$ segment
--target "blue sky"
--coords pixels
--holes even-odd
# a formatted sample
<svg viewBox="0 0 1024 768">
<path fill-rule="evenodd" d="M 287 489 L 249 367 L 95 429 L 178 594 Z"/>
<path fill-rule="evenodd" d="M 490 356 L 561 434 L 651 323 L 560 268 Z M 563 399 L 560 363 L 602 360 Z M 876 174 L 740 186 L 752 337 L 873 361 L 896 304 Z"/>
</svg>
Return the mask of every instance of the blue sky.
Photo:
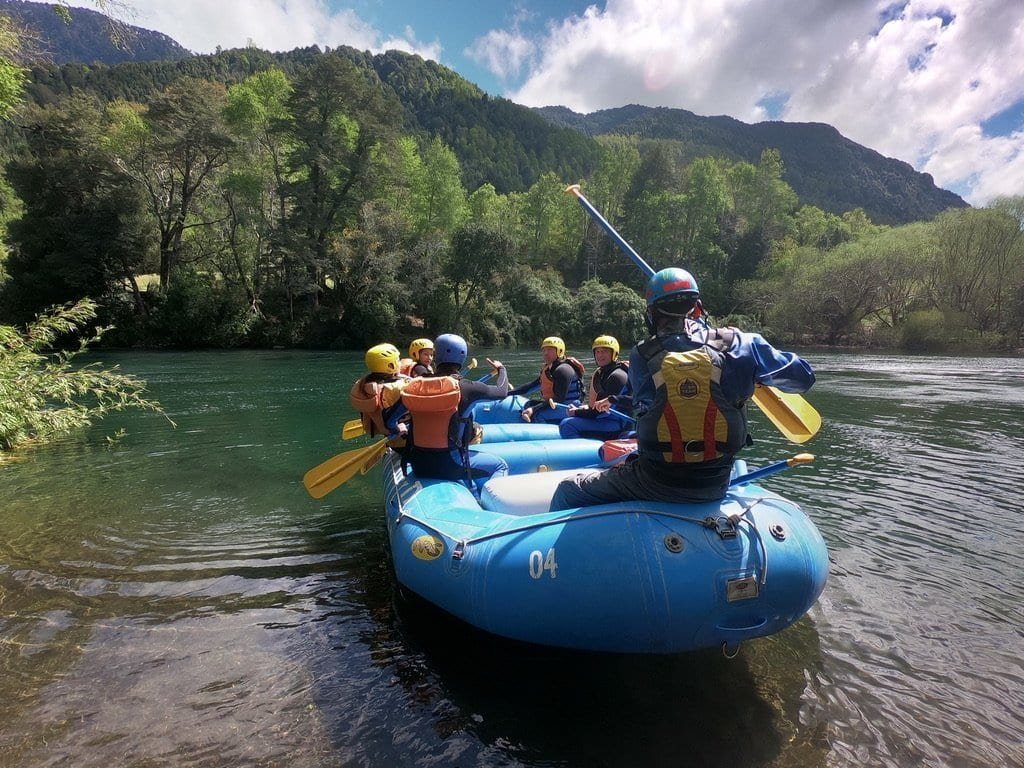
<svg viewBox="0 0 1024 768">
<path fill-rule="evenodd" d="M 572 0 L 112 0 L 132 10 L 125 21 L 165 33 L 196 53 L 251 44 L 270 50 L 347 45 L 376 52 L 396 48 L 441 62 L 489 92 L 528 106 L 563 105 L 582 113 L 634 103 L 682 108 L 704 115 L 728 115 L 749 123 L 772 119 L 829 123 L 853 141 L 909 163 L 978 206 L 1000 195 L 1024 195 L 1024 0 L 602 0 L 590 4 Z M 96 8 L 96 0 L 72 0 L 70 4 Z"/>
</svg>

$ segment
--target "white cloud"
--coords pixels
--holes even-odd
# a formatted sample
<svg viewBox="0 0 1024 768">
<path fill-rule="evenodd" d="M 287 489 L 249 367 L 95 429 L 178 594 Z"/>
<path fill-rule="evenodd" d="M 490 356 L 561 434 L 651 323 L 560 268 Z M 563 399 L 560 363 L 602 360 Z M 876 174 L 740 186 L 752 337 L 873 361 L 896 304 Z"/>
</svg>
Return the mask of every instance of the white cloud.
<svg viewBox="0 0 1024 768">
<path fill-rule="evenodd" d="M 463 53 L 484 67 L 504 81 L 519 75 L 525 63 L 529 61 L 535 52 L 535 44 L 517 31 L 492 30 L 476 41 Z"/>
<path fill-rule="evenodd" d="M 767 117 L 759 103 L 766 95 L 789 93 L 782 120 L 829 122 L 853 140 L 933 174 L 938 185 L 965 190 L 968 201 L 984 205 L 994 192 L 1024 194 L 1024 131 L 993 138 L 982 135 L 981 122 L 1024 98 L 1024 4 L 1018 0 L 908 0 L 902 8 L 884 0 L 727 0 L 686 4 L 673 0 L 608 0 L 604 10 L 593 7 L 550 28 L 538 45 L 524 84 L 508 97 L 531 107 L 560 103 L 583 113 L 633 103 L 684 108 L 704 115 L 727 114 L 752 123 Z M 509 57 L 496 59 L 492 70 L 507 77 Z"/>
<path fill-rule="evenodd" d="M 377 53 L 390 49 L 397 49 L 435 60 L 440 58 L 441 42 L 423 43 L 417 40 L 413 30 L 407 27 L 404 35 L 382 39 L 381 33 L 350 9 L 332 12 L 323 0 L 155 0 L 127 0 L 133 15 L 125 20 L 134 25 L 163 32 L 194 53 L 211 53 L 218 47 L 227 49 L 252 45 L 269 51 L 285 51 L 314 44 L 324 47 L 348 46 Z M 95 8 L 95 4 L 73 1 L 72 5 Z"/>
</svg>

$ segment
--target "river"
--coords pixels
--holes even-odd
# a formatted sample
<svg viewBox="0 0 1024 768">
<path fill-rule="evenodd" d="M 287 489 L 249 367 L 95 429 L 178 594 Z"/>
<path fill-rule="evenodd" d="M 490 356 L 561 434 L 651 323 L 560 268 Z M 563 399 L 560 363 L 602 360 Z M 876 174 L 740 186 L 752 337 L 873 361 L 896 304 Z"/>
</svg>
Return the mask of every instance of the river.
<svg viewBox="0 0 1024 768">
<path fill-rule="evenodd" d="M 6 768 L 45 766 L 626 766 L 819 767 L 850 766 L 1024 766 L 1024 469 L 1024 361 L 1020 359 L 927 357 L 810 353 L 819 381 L 807 398 L 824 414 L 823 430 L 806 446 L 818 460 L 765 481 L 765 485 L 799 502 L 819 527 L 830 549 L 831 575 L 810 615 L 776 636 L 748 643 L 732 661 L 713 651 L 669 657 L 606 656 L 526 647 L 484 635 L 410 599 L 395 586 L 387 557 L 378 469 L 317 502 L 308 497 L 300 481 L 305 470 L 366 440 L 342 442 L 348 387 L 361 370 L 361 354 L 282 352 L 102 353 L 97 358 L 143 378 L 177 426 L 150 412 L 120 414 L 0 469 L 0 763 Z M 797 452 L 758 414 L 751 415 L 757 443 L 744 455 L 754 467 Z M 539 352 L 500 352 L 517 383 L 535 375 Z"/>
</svg>

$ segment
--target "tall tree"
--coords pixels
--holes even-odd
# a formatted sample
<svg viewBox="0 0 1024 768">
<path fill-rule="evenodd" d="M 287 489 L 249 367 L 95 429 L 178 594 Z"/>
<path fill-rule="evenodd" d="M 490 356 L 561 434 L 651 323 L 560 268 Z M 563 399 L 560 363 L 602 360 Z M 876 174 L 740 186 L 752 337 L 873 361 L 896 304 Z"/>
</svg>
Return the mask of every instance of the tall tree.
<svg viewBox="0 0 1024 768">
<path fill-rule="evenodd" d="M 468 217 L 467 196 L 461 181 L 461 170 L 455 153 L 436 137 L 423 148 L 418 172 L 413 178 L 415 225 L 418 234 L 433 232 L 453 233 Z"/>
<path fill-rule="evenodd" d="M 9 224 L 9 236 L 15 248 L 6 266 L 11 280 L 3 289 L 13 317 L 21 323 L 51 305 L 77 301 L 86 297 L 101 298 L 114 290 L 130 289 L 139 310 L 145 309 L 134 276 L 141 270 L 149 245 L 139 193 L 104 146 L 104 116 L 98 104 L 88 96 L 75 96 L 59 106 L 30 110 L 26 116 L 27 153 L 8 164 L 8 177 L 24 204 L 21 218 Z"/>
<path fill-rule="evenodd" d="M 234 275 L 245 291 L 255 314 L 262 315 L 263 287 L 280 265 L 274 257 L 273 237 L 286 217 L 285 199 L 281 193 L 286 179 L 284 159 L 287 148 L 284 136 L 273 126 L 289 119 L 286 104 L 291 88 L 288 79 L 281 70 L 273 68 L 254 75 L 228 89 L 226 113 L 227 126 L 237 138 L 237 151 L 233 152 L 220 188 L 226 210 L 222 226 L 226 260 L 220 271 L 226 276 Z"/>
<path fill-rule="evenodd" d="M 159 231 L 160 282 L 163 292 L 169 288 L 175 270 L 183 261 L 183 239 L 187 229 L 208 224 L 199 211 L 200 196 L 211 184 L 215 172 L 227 163 L 232 141 L 223 120 L 226 98 L 224 86 L 203 80 L 184 78 L 159 94 L 146 109 L 137 111 L 122 103 L 122 123 L 113 143 L 122 168 L 143 186 L 149 201 L 149 209 Z"/>
<path fill-rule="evenodd" d="M 292 176 L 286 186 L 292 205 L 287 222 L 287 245 L 305 269 L 307 290 L 312 305 L 317 307 L 324 280 L 332 263 L 337 266 L 337 251 L 333 240 L 344 225 L 353 221 L 363 201 L 372 197 L 374 151 L 390 134 L 397 116 L 393 103 L 384 99 L 379 83 L 369 83 L 366 73 L 338 54 L 327 54 L 317 58 L 296 81 L 288 105 L 290 119 L 280 124 L 292 144 L 287 163 Z"/>
<path fill-rule="evenodd" d="M 511 239 L 492 229 L 472 223 L 461 228 L 453 235 L 450 257 L 444 269 L 444 275 L 448 283 L 451 312 L 449 327 L 456 331 L 465 331 L 469 326 L 467 321 L 470 309 L 475 305 L 479 307 L 485 300 L 488 291 L 495 289 L 499 278 L 514 267 L 514 246 Z"/>
</svg>

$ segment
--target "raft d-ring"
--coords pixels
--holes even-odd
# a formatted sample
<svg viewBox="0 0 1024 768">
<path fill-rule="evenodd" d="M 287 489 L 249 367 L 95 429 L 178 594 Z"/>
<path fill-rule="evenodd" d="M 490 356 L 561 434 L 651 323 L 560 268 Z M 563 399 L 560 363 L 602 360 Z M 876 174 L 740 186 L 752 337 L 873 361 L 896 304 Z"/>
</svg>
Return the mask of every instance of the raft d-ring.
<svg viewBox="0 0 1024 768">
<path fill-rule="evenodd" d="M 737 657 L 740 650 L 740 644 L 737 644 L 734 649 L 730 653 L 728 641 L 723 641 L 721 648 L 724 657 L 729 660 L 733 660 Z"/>
<path fill-rule="evenodd" d="M 670 553 L 677 554 L 683 551 L 685 544 L 683 537 L 676 533 L 669 533 L 664 538 L 664 544 L 666 548 Z"/>
</svg>

